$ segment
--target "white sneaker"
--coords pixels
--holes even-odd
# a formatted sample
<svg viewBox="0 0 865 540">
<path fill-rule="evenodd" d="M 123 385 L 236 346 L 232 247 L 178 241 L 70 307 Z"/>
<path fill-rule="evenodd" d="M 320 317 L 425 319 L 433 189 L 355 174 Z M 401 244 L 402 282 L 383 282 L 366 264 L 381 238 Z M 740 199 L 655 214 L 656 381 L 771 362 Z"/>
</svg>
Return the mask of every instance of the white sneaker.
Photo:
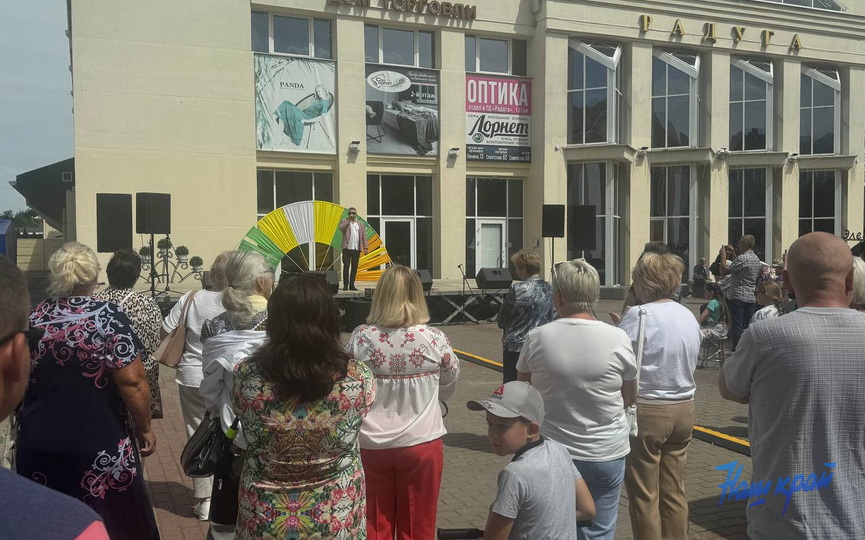
<svg viewBox="0 0 865 540">
<path fill-rule="evenodd" d="M 201 521 L 209 521 L 210 505 L 210 499 L 203 499 L 193 506 L 193 511 L 197 518 Z"/>
</svg>

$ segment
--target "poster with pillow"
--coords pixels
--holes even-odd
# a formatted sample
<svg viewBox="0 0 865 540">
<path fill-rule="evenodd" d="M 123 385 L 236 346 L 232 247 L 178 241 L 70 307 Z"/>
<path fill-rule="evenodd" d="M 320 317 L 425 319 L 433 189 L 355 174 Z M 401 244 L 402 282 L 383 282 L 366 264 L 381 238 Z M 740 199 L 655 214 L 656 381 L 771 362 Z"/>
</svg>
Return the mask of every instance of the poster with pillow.
<svg viewBox="0 0 865 540">
<path fill-rule="evenodd" d="M 368 154 L 402 154 L 432 156 L 439 155 L 439 76 L 438 71 L 387 65 L 366 64 L 366 141 Z"/>
<path fill-rule="evenodd" d="M 335 109 L 336 63 L 331 61 L 303 58 L 254 54 L 256 125 L 256 149 L 263 150 L 329 154 L 336 154 L 336 113 Z"/>
</svg>

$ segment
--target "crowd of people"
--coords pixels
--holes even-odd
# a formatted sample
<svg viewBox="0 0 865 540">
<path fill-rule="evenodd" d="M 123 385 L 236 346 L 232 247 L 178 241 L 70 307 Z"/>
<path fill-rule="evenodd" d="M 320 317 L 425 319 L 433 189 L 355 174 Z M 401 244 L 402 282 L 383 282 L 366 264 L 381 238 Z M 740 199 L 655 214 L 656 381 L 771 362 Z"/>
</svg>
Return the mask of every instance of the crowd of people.
<svg viewBox="0 0 865 540">
<path fill-rule="evenodd" d="M 15 537 L 159 539 L 141 461 L 158 448 L 150 419 L 163 416 L 154 353 L 159 341 L 181 325 L 186 329 L 183 354 L 174 377 L 188 437 L 193 435 L 209 410 L 225 434 L 238 432 L 231 447 L 240 476 L 234 518 L 210 523 L 209 538 L 320 538 L 433 539 L 444 461 L 442 403 L 454 394 L 461 367 L 445 333 L 432 326 L 419 277 L 403 265 L 390 266 L 377 284 L 367 322 L 354 329 L 346 343 L 340 335 L 339 310 L 323 279 L 302 274 L 278 280 L 263 255 L 233 250 L 217 256 L 210 271 L 213 289 L 185 293 L 164 320 L 152 299 L 133 290 L 142 265 L 135 252 L 117 252 L 107 266 L 109 287 L 97 293 L 100 265 L 91 248 L 71 241 L 51 256 L 49 296 L 31 309 L 24 275 L 8 260 L 0 257 L 0 419 L 16 410 L 15 475 L 0 470 L 0 489 L 16 495 L 10 507 L 36 504 L 64 509 L 63 524 L 14 516 L 5 529 Z M 582 258 L 555 264 L 549 284 L 540 277 L 540 257 L 525 249 L 512 257 L 519 279 L 505 297 L 497 322 L 503 330 L 504 380 L 488 399 L 468 402 L 468 408 L 485 411 L 490 442 L 495 454 L 515 456 L 499 475 L 484 537 L 614 539 L 622 486 L 627 490 L 632 532 L 637 539 L 687 539 L 689 518 L 683 479 L 695 420 L 696 366 L 702 339 L 732 337 L 736 352 L 724 362 L 718 385 L 722 397 L 748 404 L 754 482 L 769 482 L 833 468 L 833 481 L 819 491 L 748 505 L 749 534 L 754 538 L 852 538 L 865 528 L 865 394 L 865 316 L 865 262 L 853 257 L 842 239 L 814 232 L 792 243 L 778 282 L 753 253 L 753 236 L 721 249 L 717 268 L 730 276 L 725 284 L 703 280 L 707 303 L 696 318 L 680 301 L 684 261 L 660 248 L 647 249 L 635 264 L 627 308 L 609 324 L 595 318 L 601 284 L 596 270 Z M 217 487 L 207 478 L 194 479 L 195 514 L 208 522 Z"/>
</svg>

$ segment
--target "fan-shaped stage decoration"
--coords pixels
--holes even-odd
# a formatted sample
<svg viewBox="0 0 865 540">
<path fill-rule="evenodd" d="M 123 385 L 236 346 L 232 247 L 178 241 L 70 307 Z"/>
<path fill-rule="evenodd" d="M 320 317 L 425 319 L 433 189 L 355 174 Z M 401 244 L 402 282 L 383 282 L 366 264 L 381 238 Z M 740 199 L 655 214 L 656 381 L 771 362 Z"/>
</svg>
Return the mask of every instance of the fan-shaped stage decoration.
<svg viewBox="0 0 865 540">
<path fill-rule="evenodd" d="M 259 220 L 256 226 L 249 230 L 237 249 L 260 252 L 275 268 L 282 263 L 283 271 L 329 270 L 340 270 L 342 233 L 338 227 L 341 220 L 348 217 L 348 209 L 333 203 L 324 201 L 304 201 L 286 205 L 271 212 Z M 367 222 L 358 216 L 358 220 L 365 228 L 369 251 L 359 259 L 357 281 L 378 281 L 383 271 L 379 269 L 382 265 L 390 264 L 391 260 L 379 235 Z M 310 243 L 315 245 L 315 260 L 310 264 Z"/>
</svg>

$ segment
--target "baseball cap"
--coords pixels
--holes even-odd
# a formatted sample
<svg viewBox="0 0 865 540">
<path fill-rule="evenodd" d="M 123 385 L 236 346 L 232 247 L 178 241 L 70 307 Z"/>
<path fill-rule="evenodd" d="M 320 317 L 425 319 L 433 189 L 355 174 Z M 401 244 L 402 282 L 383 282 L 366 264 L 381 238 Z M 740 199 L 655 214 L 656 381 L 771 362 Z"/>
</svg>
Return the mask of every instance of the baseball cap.
<svg viewBox="0 0 865 540">
<path fill-rule="evenodd" d="M 538 391 L 528 383 L 523 381 L 512 381 L 500 386 L 489 398 L 481 401 L 470 401 L 466 403 L 469 409 L 479 411 L 484 409 L 495 416 L 505 418 L 514 418 L 521 417 L 527 421 L 542 424 L 545 412 L 543 399 Z"/>
</svg>

